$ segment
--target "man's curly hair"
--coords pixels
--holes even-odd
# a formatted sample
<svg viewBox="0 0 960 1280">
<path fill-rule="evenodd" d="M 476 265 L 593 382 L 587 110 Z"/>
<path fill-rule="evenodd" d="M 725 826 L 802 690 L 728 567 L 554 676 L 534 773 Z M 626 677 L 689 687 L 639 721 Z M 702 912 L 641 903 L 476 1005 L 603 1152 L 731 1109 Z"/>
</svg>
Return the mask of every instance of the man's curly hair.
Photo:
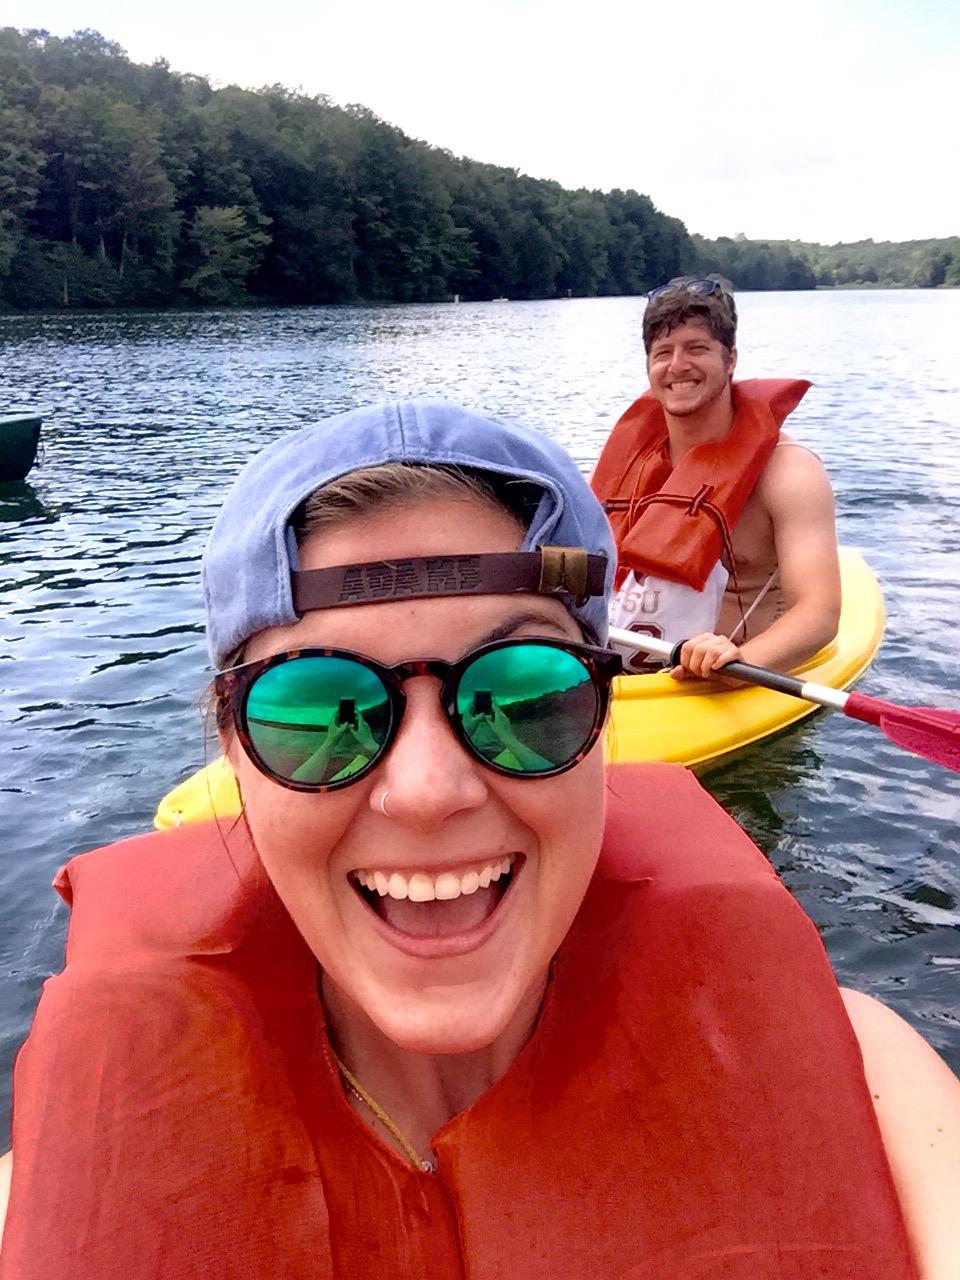
<svg viewBox="0 0 960 1280">
<path fill-rule="evenodd" d="M 643 319 L 643 341 L 648 357 L 654 341 L 688 322 L 701 323 L 730 353 L 736 345 L 737 315 L 733 294 L 726 292 L 709 295 L 692 293 L 682 288 L 684 281 L 677 281 L 677 289 L 662 293 L 648 303 Z"/>
</svg>

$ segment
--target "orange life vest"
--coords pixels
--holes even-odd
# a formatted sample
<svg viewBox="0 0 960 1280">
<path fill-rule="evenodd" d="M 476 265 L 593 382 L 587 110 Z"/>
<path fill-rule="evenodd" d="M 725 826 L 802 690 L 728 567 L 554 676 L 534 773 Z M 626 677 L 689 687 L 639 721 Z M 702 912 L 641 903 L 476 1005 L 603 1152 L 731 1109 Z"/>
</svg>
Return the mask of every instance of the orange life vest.
<svg viewBox="0 0 960 1280">
<path fill-rule="evenodd" d="M 590 482 L 607 512 L 618 544 L 618 588 L 630 570 L 684 583 L 700 591 L 725 548 L 729 550 L 731 534 L 777 442 L 781 425 L 812 384 L 804 380 L 766 379 L 733 383 L 734 418 L 731 428 L 723 440 L 694 446 L 672 467 L 666 423 L 661 405 L 647 392 L 634 402 L 618 421 L 604 447 Z"/>
<path fill-rule="evenodd" d="M 72 860 L 58 884 L 73 908 L 65 971 L 49 980 L 15 1072 L 14 1177 L 0 1270 L 2 1280 L 592 1280 L 911 1280 L 916 1277 L 855 1040 L 815 929 L 738 826 L 677 765 L 617 766 L 609 777 L 609 820 L 600 869 L 556 962 L 536 1034 L 500 1082 L 433 1136 L 439 1172 L 423 1174 L 381 1143 L 348 1105 L 331 1059 L 311 956 L 268 885 L 242 825 L 190 827 L 138 837 Z"/>
</svg>

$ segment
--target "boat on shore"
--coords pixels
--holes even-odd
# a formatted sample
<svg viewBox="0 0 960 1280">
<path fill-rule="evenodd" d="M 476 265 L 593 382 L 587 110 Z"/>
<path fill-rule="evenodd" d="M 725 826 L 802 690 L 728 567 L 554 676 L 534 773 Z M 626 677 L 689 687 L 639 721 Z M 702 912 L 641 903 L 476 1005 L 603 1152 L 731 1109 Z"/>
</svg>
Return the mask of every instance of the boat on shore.
<svg viewBox="0 0 960 1280">
<path fill-rule="evenodd" d="M 614 763 L 669 761 L 700 768 L 714 763 L 809 716 L 818 709 L 814 704 L 756 686 L 731 689 L 719 681 L 676 681 L 666 671 L 620 677 L 615 684 L 612 714 L 607 740 L 608 758 Z M 842 607 L 837 637 L 795 672 L 806 680 L 846 690 L 871 664 L 884 635 L 885 611 L 882 593 L 874 574 L 860 554 L 851 548 L 840 548 Z M 162 799 L 153 822 L 159 830 L 239 812 L 241 805 L 232 770 L 222 756 L 184 780 Z"/>
<path fill-rule="evenodd" d="M 35 463 L 39 444 L 42 419 L 37 415 L 25 413 L 0 416 L 0 483 L 23 481 Z"/>
</svg>

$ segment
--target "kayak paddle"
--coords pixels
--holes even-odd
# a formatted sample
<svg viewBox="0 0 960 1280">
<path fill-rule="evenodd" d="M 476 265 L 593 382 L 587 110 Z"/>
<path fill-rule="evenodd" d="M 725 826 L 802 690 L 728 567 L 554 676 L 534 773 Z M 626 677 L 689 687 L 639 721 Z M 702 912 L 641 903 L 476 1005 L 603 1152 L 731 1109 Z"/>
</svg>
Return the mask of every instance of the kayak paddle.
<svg viewBox="0 0 960 1280">
<path fill-rule="evenodd" d="M 960 710 L 900 706 L 878 698 L 854 692 L 847 692 L 735 660 L 727 664 L 716 673 L 757 685 L 839 711 L 847 716 L 879 727 L 889 740 L 908 751 L 956 772 L 960 772 Z M 618 649 L 661 656 L 672 665 L 677 666 L 681 645 L 611 626 L 609 644 Z"/>
</svg>

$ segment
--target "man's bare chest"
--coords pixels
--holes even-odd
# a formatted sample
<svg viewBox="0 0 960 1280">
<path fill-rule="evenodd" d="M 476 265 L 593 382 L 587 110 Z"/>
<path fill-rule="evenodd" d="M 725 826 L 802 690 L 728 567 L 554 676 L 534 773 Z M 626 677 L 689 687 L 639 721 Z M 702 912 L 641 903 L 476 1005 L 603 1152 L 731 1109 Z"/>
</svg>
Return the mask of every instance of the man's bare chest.
<svg viewBox="0 0 960 1280">
<path fill-rule="evenodd" d="M 733 566 L 728 563 L 729 557 L 724 554 L 724 564 L 739 581 L 741 590 L 762 586 L 776 567 L 777 560 L 772 521 L 761 494 L 756 491 L 750 497 L 732 534 L 734 557 Z"/>
</svg>

